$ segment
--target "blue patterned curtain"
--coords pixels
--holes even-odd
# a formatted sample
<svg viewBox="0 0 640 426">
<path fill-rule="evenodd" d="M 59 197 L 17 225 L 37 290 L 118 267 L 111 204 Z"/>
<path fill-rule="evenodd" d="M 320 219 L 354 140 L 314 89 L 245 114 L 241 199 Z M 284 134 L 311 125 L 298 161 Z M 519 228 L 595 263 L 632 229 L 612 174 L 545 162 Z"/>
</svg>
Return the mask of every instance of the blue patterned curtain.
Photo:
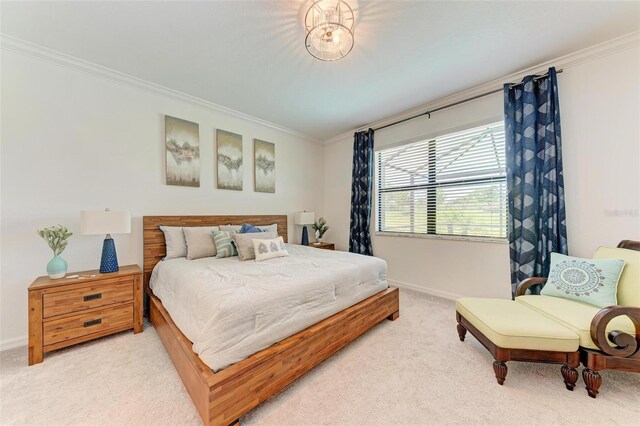
<svg viewBox="0 0 640 426">
<path fill-rule="evenodd" d="M 357 132 L 354 135 L 353 158 L 350 227 L 349 251 L 355 253 L 367 255 L 373 255 L 370 236 L 370 221 L 373 185 L 374 151 L 374 132 L 372 128 L 367 131 Z"/>
<path fill-rule="evenodd" d="M 522 279 L 534 276 L 547 277 L 549 272 L 550 252 L 567 253 L 567 241 L 561 144 L 561 133 L 557 78 L 555 68 L 550 68 L 547 77 L 526 76 L 520 85 L 504 85 L 504 92 L 507 183 L 509 198 L 508 232 L 510 247 L 512 296 Z"/>
</svg>

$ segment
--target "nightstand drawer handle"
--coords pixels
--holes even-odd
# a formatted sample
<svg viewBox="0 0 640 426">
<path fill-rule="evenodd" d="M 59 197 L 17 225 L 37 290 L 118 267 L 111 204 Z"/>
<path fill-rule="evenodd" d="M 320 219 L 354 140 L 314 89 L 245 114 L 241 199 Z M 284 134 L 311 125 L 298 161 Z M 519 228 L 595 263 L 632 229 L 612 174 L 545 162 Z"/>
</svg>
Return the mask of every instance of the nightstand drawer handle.
<svg viewBox="0 0 640 426">
<path fill-rule="evenodd" d="M 96 294 L 92 294 L 84 296 L 84 301 L 89 301 L 99 299 L 101 299 L 102 295 L 101 293 L 94 293 Z"/>
<path fill-rule="evenodd" d="M 83 325 L 85 328 L 88 327 L 96 325 L 101 324 L 102 320 L 100 319 L 93 319 L 95 320 L 86 321 Z"/>
</svg>

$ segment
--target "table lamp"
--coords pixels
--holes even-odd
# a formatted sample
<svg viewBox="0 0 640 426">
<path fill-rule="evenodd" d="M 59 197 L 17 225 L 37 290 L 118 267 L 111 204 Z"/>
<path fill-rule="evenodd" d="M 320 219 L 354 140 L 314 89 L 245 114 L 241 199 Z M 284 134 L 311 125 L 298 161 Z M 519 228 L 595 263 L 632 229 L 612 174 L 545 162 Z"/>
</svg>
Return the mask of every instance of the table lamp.
<svg viewBox="0 0 640 426">
<path fill-rule="evenodd" d="M 295 213 L 294 222 L 297 225 L 302 225 L 303 227 L 301 244 L 309 246 L 308 233 L 306 225 L 313 224 L 315 223 L 315 212 L 310 212 L 304 211 Z"/>
<path fill-rule="evenodd" d="M 104 211 L 81 211 L 81 221 L 80 226 L 81 234 L 87 235 L 106 234 L 103 244 L 101 261 L 99 273 L 104 273 L 117 272 L 119 269 L 116 252 L 115 244 L 110 234 L 127 233 L 131 233 L 131 219 L 130 212 L 120 211 L 111 211 L 109 208 Z"/>
</svg>

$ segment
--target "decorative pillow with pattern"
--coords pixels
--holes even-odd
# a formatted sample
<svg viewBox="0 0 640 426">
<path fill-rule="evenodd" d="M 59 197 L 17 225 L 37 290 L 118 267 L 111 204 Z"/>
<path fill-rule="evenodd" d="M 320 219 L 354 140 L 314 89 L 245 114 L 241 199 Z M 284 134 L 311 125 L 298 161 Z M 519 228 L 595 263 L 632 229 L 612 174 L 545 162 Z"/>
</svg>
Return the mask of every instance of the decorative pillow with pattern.
<svg viewBox="0 0 640 426">
<path fill-rule="evenodd" d="M 236 256 L 238 254 L 234 245 L 233 240 L 233 236 L 236 232 L 230 231 L 211 230 L 211 232 L 213 235 L 214 241 L 216 248 L 216 258 L 223 258 Z"/>
<path fill-rule="evenodd" d="M 233 235 L 233 240 L 238 253 L 239 259 L 242 261 L 251 260 L 255 259 L 255 255 L 254 250 L 252 243 L 252 239 L 273 239 L 278 237 L 278 235 L 274 233 L 266 232 L 261 232 L 257 233 L 251 233 L 241 234 L 237 233 Z"/>
<path fill-rule="evenodd" d="M 619 279 L 625 264 L 623 260 L 615 259 L 585 259 L 568 256 L 552 252 L 549 277 L 541 292 L 544 295 L 571 299 L 603 308 L 617 304 L 617 287 Z"/>
<path fill-rule="evenodd" d="M 257 262 L 275 258 L 289 256 L 286 246 L 282 237 L 271 239 L 253 239 L 252 242 L 255 254 L 255 259 Z"/>
</svg>

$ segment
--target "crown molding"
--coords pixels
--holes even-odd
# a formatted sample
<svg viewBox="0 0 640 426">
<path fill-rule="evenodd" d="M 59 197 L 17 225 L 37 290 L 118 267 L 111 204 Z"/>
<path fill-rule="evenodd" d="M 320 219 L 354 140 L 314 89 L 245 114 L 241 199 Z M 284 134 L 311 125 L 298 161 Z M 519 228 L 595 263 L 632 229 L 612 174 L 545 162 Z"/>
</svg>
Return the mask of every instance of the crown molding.
<svg viewBox="0 0 640 426">
<path fill-rule="evenodd" d="M 507 82 L 519 81 L 527 75 L 535 74 L 552 66 L 562 68 L 565 72 L 572 68 L 627 49 L 640 45 L 640 31 L 636 31 L 627 34 L 545 62 L 474 87 L 460 92 L 437 99 L 398 114 L 358 127 L 326 140 L 323 144 L 328 145 L 352 138 L 354 132 L 382 126 L 452 103 L 473 97 L 490 91 L 499 89 Z"/>
<path fill-rule="evenodd" d="M 178 100 L 203 107 L 207 109 L 225 114 L 232 117 L 244 120 L 301 138 L 308 142 L 322 144 L 321 140 L 299 131 L 247 114 L 220 105 L 131 75 L 124 73 L 36 44 L 4 34 L 0 34 L 0 49 L 13 52 L 45 62 L 60 66 L 131 87 L 150 93 L 166 96 Z"/>
<path fill-rule="evenodd" d="M 403 112 L 353 129 L 323 141 L 302 132 L 261 119 L 179 91 L 66 54 L 4 34 L 0 34 L 0 50 L 10 51 L 43 61 L 142 90 L 151 93 L 158 94 L 196 105 L 256 124 L 299 137 L 309 142 L 327 145 L 339 142 L 347 138 L 351 138 L 354 132 L 384 125 L 430 110 L 493 90 L 499 89 L 506 82 L 517 81 L 528 75 L 553 66 L 566 70 L 611 54 L 640 45 L 640 31 L 636 31 L 542 63 L 457 93 L 440 98 Z"/>
</svg>

